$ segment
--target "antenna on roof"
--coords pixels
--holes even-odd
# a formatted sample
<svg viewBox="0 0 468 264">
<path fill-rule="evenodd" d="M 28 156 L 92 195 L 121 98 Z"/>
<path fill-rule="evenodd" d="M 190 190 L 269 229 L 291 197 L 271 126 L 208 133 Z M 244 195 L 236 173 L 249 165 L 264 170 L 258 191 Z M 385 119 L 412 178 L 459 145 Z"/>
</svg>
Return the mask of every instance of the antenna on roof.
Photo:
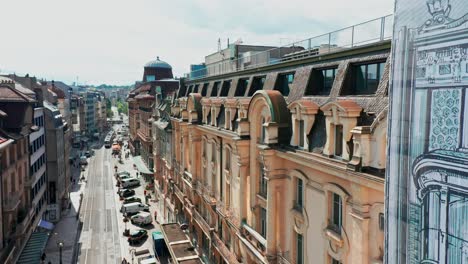
<svg viewBox="0 0 468 264">
<path fill-rule="evenodd" d="M 221 40 L 222 39 L 218 38 L 218 52 L 221 51 Z"/>
</svg>

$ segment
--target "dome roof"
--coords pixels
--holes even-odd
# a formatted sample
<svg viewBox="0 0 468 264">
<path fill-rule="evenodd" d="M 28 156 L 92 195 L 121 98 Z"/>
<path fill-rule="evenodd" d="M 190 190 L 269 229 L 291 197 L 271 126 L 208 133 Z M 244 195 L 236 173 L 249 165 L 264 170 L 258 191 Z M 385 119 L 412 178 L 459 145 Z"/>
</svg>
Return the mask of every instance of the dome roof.
<svg viewBox="0 0 468 264">
<path fill-rule="evenodd" d="M 144 67 L 155 68 L 159 68 L 172 69 L 172 68 L 169 64 L 165 62 L 160 60 L 158 55 L 156 60 L 151 61 L 147 63 L 146 63 Z"/>
</svg>

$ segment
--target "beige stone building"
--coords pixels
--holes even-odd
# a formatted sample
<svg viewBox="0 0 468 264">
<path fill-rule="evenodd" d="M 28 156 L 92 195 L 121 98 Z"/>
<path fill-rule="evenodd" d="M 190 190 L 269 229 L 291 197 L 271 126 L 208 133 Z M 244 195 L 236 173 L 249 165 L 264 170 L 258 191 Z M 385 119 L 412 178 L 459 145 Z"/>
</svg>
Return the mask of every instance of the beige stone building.
<svg viewBox="0 0 468 264">
<path fill-rule="evenodd" d="M 388 96 L 388 81 L 390 41 L 379 41 L 372 44 L 311 56 L 307 56 L 259 68 L 194 80 L 187 80 L 181 84 L 178 94 L 171 107 L 171 151 L 156 149 L 155 154 L 170 154 L 160 159 L 163 163 L 155 167 L 155 182 L 164 210 L 166 220 L 186 223 L 199 254 L 206 263 L 364 263 L 382 263 L 383 251 L 384 183 Z"/>
</svg>

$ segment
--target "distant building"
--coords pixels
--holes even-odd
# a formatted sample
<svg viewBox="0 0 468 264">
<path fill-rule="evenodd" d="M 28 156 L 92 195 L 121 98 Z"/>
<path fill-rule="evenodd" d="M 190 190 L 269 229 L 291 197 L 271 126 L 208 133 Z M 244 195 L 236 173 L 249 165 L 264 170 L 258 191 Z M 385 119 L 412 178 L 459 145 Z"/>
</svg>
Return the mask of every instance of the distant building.
<svg viewBox="0 0 468 264">
<path fill-rule="evenodd" d="M 60 221 L 62 209 L 66 206 L 68 197 L 67 186 L 68 186 L 67 181 L 69 182 L 66 172 L 66 164 L 69 160 L 65 160 L 65 141 L 64 130 L 68 129 L 65 125 L 63 121 L 62 115 L 57 107 L 51 103 L 44 101 L 45 122 L 46 134 L 47 168 L 48 188 L 48 209 L 47 220 L 53 222 Z"/>
<path fill-rule="evenodd" d="M 31 231 L 31 223 L 33 220 L 34 212 L 31 208 L 29 187 L 31 183 L 29 176 L 30 161 L 29 148 L 29 138 L 33 124 L 34 105 L 37 101 L 18 90 L 30 91 L 14 81 L 8 78 L 0 77 L 0 124 L 1 174 L 1 195 L 0 234 L 0 263 L 12 263 L 15 259 L 29 237 Z"/>
<path fill-rule="evenodd" d="M 188 224 L 187 232 L 205 263 L 294 263 L 361 264 L 382 263 L 384 247 L 384 193 L 386 162 L 386 143 L 389 77 L 391 42 L 380 37 L 374 43 L 330 50 L 322 55 L 316 46 L 303 52 L 301 47 L 269 51 L 270 57 L 256 57 L 270 63 L 264 65 L 259 61 L 254 62 L 255 68 L 247 68 L 246 53 L 260 52 L 271 47 L 258 48 L 238 46 L 207 56 L 207 71 L 213 75 L 202 78 L 183 80 L 177 95 L 171 106 L 170 126 L 160 121 L 156 145 L 155 156 L 161 158 L 155 167 L 155 183 L 156 193 L 163 209 L 164 220 Z M 226 69 L 219 63 L 220 72 L 210 72 L 210 63 L 223 59 Z M 165 134 L 161 128 L 171 128 Z M 167 143 L 172 147 L 169 155 Z M 296 52 L 297 56 L 285 55 Z"/>
<path fill-rule="evenodd" d="M 206 74 L 206 67 L 205 63 L 200 63 L 202 64 L 194 64 L 190 65 L 190 78 L 197 78 L 204 77 Z"/>
<path fill-rule="evenodd" d="M 130 134 L 129 147 L 132 153 L 145 164 L 149 171 L 152 171 L 154 166 L 152 134 L 152 125 L 155 120 L 153 117 L 153 110 L 155 105 L 165 98 L 173 97 L 179 85 L 179 81 L 173 79 L 172 68 L 169 64 L 160 60 L 158 56 L 156 60 L 148 62 L 144 67 L 143 82 L 137 83 L 136 88 L 130 92 L 127 100 L 129 109 L 129 118 Z"/>
<path fill-rule="evenodd" d="M 299 46 L 287 47 L 261 46 L 237 44 L 230 44 L 227 48 L 208 55 L 205 57 L 206 75 L 210 76 L 223 73 L 227 73 L 250 68 L 251 65 L 266 65 L 275 62 L 279 62 L 284 55 L 304 50 L 304 48 Z"/>
</svg>

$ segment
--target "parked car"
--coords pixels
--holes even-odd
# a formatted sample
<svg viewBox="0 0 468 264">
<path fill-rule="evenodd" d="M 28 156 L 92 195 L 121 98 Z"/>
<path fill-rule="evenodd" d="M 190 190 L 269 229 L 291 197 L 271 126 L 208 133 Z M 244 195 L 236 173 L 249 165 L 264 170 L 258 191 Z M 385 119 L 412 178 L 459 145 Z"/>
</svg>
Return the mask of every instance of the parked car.
<svg viewBox="0 0 468 264">
<path fill-rule="evenodd" d="M 131 216 L 130 220 L 132 224 L 140 225 L 141 226 L 148 225 L 152 223 L 152 218 L 150 213 L 148 212 L 140 212 L 135 215 Z"/>
<path fill-rule="evenodd" d="M 134 179 L 136 178 L 129 176 L 131 175 L 123 175 L 119 177 L 119 180 L 120 184 L 123 180 L 130 179 Z"/>
<path fill-rule="evenodd" d="M 90 151 L 87 151 L 86 150 L 85 155 L 87 158 L 91 157 L 91 152 Z"/>
<path fill-rule="evenodd" d="M 149 206 L 140 202 L 136 202 L 132 203 L 124 204 L 121 206 L 120 212 L 126 214 L 128 217 L 128 215 L 132 215 L 142 211 L 149 211 Z"/>
<path fill-rule="evenodd" d="M 128 179 L 124 179 L 120 181 L 123 188 L 133 187 L 138 186 L 140 185 L 140 181 L 138 179 L 134 178 L 126 178 Z"/>
<path fill-rule="evenodd" d="M 130 176 L 131 175 L 130 172 L 126 171 L 119 171 L 118 173 L 117 171 L 117 176 L 121 177 L 122 176 L 126 175 Z"/>
<path fill-rule="evenodd" d="M 123 198 L 129 197 L 135 195 L 135 191 L 130 189 L 123 189 L 120 191 L 119 192 L 120 197 L 125 197 Z"/>
<path fill-rule="evenodd" d="M 143 229 L 140 229 L 133 232 L 131 232 L 128 238 L 128 240 L 129 244 L 133 244 L 141 241 L 147 238 L 148 236 L 147 231 Z"/>
<path fill-rule="evenodd" d="M 141 199 L 137 197 L 128 197 L 127 199 L 126 197 L 123 201 L 123 204 L 135 203 L 136 202 L 141 202 Z"/>
</svg>

